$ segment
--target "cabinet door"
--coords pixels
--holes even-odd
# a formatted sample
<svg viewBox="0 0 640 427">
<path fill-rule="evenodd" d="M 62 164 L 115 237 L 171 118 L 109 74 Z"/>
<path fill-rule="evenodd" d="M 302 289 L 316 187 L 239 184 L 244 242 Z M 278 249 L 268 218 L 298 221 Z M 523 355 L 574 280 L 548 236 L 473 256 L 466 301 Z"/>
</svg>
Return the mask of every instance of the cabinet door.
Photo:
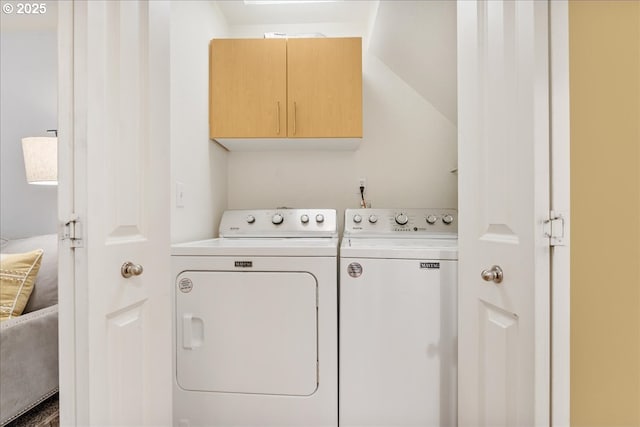
<svg viewBox="0 0 640 427">
<path fill-rule="evenodd" d="M 213 39 L 210 44 L 210 137 L 248 138 L 257 137 L 275 138 L 286 137 L 286 39 Z"/>
<path fill-rule="evenodd" d="M 288 138 L 362 137 L 362 57 L 361 38 L 315 38 L 313 39 L 289 39 L 287 43 L 288 101 Z"/>
</svg>

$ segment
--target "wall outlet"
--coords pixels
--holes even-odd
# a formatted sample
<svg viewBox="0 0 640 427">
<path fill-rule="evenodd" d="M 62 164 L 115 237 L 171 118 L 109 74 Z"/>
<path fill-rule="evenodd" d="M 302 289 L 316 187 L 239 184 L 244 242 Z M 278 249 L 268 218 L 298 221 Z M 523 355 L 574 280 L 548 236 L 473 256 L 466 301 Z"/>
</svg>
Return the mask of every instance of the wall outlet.
<svg viewBox="0 0 640 427">
<path fill-rule="evenodd" d="M 360 177 L 358 181 L 357 195 L 358 197 L 359 202 L 359 206 L 362 207 L 362 199 L 364 194 L 367 206 L 363 206 L 366 207 L 370 207 L 370 202 L 366 199 L 367 189 L 367 181 L 366 177 Z M 360 190 L 362 186 L 364 189 L 363 193 Z"/>
</svg>

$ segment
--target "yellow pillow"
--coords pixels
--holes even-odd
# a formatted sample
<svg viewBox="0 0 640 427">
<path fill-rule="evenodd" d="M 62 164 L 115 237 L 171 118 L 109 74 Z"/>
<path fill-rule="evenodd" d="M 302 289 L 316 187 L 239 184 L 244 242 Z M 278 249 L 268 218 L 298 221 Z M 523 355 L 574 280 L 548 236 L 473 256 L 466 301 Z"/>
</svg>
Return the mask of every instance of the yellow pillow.
<svg viewBox="0 0 640 427">
<path fill-rule="evenodd" d="M 25 307 L 32 292 L 36 276 L 39 270 L 43 252 L 42 248 L 31 252 L 14 254 L 0 254 L 0 321 L 21 315 Z"/>
</svg>

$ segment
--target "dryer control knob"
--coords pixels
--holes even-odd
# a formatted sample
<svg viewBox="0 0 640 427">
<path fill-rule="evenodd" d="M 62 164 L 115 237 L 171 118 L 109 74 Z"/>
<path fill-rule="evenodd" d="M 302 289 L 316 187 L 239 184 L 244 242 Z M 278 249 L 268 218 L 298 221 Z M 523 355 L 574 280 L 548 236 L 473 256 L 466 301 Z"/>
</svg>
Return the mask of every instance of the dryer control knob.
<svg viewBox="0 0 640 427">
<path fill-rule="evenodd" d="M 428 215 L 426 219 L 426 222 L 429 224 L 435 224 L 437 220 L 437 216 L 433 215 Z"/>
<path fill-rule="evenodd" d="M 453 216 L 449 214 L 445 214 L 442 219 L 443 223 L 448 225 L 452 223 L 454 220 Z"/>
<path fill-rule="evenodd" d="M 308 223 L 309 221 L 309 216 L 307 214 L 303 214 L 300 218 L 301 222 L 304 224 Z"/>
<path fill-rule="evenodd" d="M 378 217 L 375 215 L 370 215 L 368 220 L 369 220 L 370 223 L 374 224 L 378 221 Z"/>
<path fill-rule="evenodd" d="M 357 224 L 361 223 L 362 219 L 362 218 L 359 214 L 355 214 L 357 215 L 354 215 L 353 219 L 354 223 L 358 223 Z"/>
<path fill-rule="evenodd" d="M 272 219 L 272 223 L 276 225 L 282 224 L 284 219 L 282 215 L 277 213 L 273 215 Z"/>
<path fill-rule="evenodd" d="M 253 224 L 255 221 L 256 220 L 254 216 L 252 215 L 248 215 L 246 218 L 246 222 L 250 224 Z"/>
<path fill-rule="evenodd" d="M 325 219 L 323 214 L 317 214 L 315 219 L 316 219 L 317 224 L 318 223 L 323 223 Z"/>
<path fill-rule="evenodd" d="M 396 223 L 400 225 L 404 225 L 408 223 L 408 217 L 406 214 L 402 213 L 396 215 L 395 219 Z"/>
</svg>

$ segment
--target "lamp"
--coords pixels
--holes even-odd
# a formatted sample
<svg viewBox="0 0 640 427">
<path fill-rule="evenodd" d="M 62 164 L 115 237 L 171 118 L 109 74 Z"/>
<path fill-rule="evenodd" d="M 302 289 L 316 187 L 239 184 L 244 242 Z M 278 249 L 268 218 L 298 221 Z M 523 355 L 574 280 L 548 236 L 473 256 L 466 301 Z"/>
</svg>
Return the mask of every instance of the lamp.
<svg viewBox="0 0 640 427">
<path fill-rule="evenodd" d="M 26 176 L 28 183 L 42 185 L 57 185 L 57 137 L 27 137 L 22 139 L 22 144 L 25 166 Z"/>
</svg>

